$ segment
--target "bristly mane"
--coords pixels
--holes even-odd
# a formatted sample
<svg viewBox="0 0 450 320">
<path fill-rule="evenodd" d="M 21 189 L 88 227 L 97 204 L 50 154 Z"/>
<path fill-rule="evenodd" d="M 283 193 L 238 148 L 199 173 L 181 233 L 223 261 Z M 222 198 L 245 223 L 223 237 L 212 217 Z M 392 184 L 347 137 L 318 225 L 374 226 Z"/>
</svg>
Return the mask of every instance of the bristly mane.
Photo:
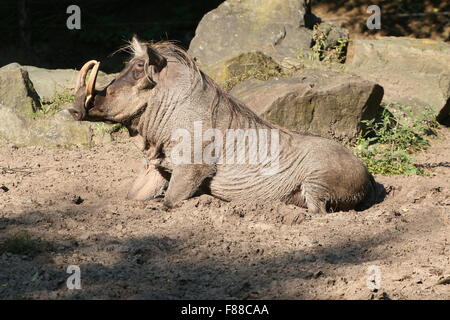
<svg viewBox="0 0 450 320">
<path fill-rule="evenodd" d="M 238 127 L 240 123 L 239 114 L 256 123 L 262 124 L 270 128 L 277 128 L 284 131 L 284 130 L 262 119 L 240 101 L 221 88 L 216 82 L 202 71 L 200 69 L 192 58 L 188 54 L 185 50 L 171 41 L 161 41 L 156 43 L 148 42 L 140 42 L 141 45 L 144 45 L 156 51 L 161 55 L 167 58 L 170 57 L 174 59 L 178 62 L 186 66 L 191 72 L 193 79 L 193 84 L 196 85 L 196 80 L 200 81 L 204 89 L 211 88 L 215 92 L 213 100 L 210 105 L 210 107 L 212 114 L 212 123 L 215 127 L 218 110 L 223 101 L 230 112 L 230 127 L 235 119 L 237 121 Z M 135 46 L 130 41 L 129 44 L 118 50 L 123 50 L 131 54 L 132 56 L 141 55 L 140 49 Z"/>
</svg>

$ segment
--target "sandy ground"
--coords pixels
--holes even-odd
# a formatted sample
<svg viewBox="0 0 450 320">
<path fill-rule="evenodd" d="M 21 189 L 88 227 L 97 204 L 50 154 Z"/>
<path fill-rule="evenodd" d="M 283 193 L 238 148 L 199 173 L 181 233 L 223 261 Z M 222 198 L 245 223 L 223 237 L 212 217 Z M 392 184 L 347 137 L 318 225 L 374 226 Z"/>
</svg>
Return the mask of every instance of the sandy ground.
<svg viewBox="0 0 450 320">
<path fill-rule="evenodd" d="M 126 140 L 89 149 L 77 148 L 71 149 L 17 148 L 8 144 L 0 145 L 0 243 L 3 247 L 0 257 L 0 299 L 23 298 L 30 299 L 109 299 L 360 299 L 450 299 L 450 269 L 450 168 L 428 169 L 429 176 L 390 177 L 376 176 L 376 180 L 384 185 L 388 193 L 384 201 L 363 212 L 340 212 L 309 217 L 303 209 L 275 203 L 270 205 L 247 205 L 236 203 L 226 203 L 205 195 L 185 201 L 181 207 L 166 212 L 158 199 L 145 203 L 125 200 L 125 195 L 144 159 L 131 143 Z M 418 163 L 446 161 L 450 159 L 450 129 L 442 129 L 440 138 L 433 140 L 432 148 L 418 157 Z M 5 242 L 22 234 L 28 234 L 28 245 L 35 249 L 25 254 L 5 252 Z M 81 270 L 81 290 L 69 290 L 66 285 L 68 265 L 78 265 Z M 379 290 L 370 289 L 368 282 L 373 269 L 379 270 Z"/>
<path fill-rule="evenodd" d="M 396 1 L 374 0 L 369 2 L 365 0 L 314 0 L 312 7 L 312 12 L 325 21 L 339 23 L 350 32 L 350 39 L 359 39 L 378 38 L 384 36 L 401 36 L 417 38 L 425 38 L 450 42 L 450 25 L 449 20 L 450 2 L 446 1 L 431 0 L 417 1 L 410 0 Z M 375 11 L 367 12 L 369 5 L 377 5 L 380 7 L 381 21 L 381 29 L 368 30 L 366 24 L 368 19 Z"/>
</svg>

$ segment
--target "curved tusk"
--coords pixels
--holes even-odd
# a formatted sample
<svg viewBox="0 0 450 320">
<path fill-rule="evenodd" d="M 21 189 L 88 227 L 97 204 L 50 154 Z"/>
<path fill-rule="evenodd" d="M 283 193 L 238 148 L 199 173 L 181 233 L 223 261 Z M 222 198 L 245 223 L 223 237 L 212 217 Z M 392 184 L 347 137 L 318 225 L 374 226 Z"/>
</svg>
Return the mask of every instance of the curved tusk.
<svg viewBox="0 0 450 320">
<path fill-rule="evenodd" d="M 85 106 L 88 106 L 89 104 L 92 100 L 95 94 L 95 86 L 98 73 L 99 69 L 100 62 L 93 60 L 95 63 L 91 72 L 87 85 Z"/>
<path fill-rule="evenodd" d="M 80 69 L 75 88 L 75 93 L 82 87 L 85 85 L 85 81 L 87 73 L 92 67 L 94 67 L 97 62 L 96 60 L 91 60 L 87 62 L 86 62 L 81 69 Z"/>
</svg>

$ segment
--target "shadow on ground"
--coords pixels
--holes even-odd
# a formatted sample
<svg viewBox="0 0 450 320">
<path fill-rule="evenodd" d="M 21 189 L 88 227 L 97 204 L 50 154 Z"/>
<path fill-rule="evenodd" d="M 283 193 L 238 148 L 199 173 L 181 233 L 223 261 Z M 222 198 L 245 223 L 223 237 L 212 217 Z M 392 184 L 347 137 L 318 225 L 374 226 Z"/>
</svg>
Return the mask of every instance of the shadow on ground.
<svg viewBox="0 0 450 320">
<path fill-rule="evenodd" d="M 223 299 L 272 298 L 266 292 L 284 288 L 282 294 L 275 298 L 298 299 L 312 298 L 305 287 L 310 282 L 326 276 L 322 270 L 337 269 L 347 265 L 358 265 L 374 259 L 374 254 L 367 255 L 371 248 L 381 245 L 389 239 L 389 235 L 383 233 L 327 247 L 319 245 L 311 249 L 297 250 L 274 256 L 251 254 L 240 259 L 214 249 L 207 251 L 199 249 L 203 243 L 185 248 L 184 243 L 190 239 L 175 239 L 168 237 L 147 236 L 140 238 L 120 238 L 112 237 L 105 233 L 98 233 L 82 239 L 55 240 L 54 250 L 33 256 L 7 253 L 0 254 L 0 299 L 25 298 L 100 299 L 104 298 L 131 299 Z M 82 290 L 71 291 L 66 288 L 67 266 L 74 264 L 79 265 L 81 272 Z M 17 219 L 0 219 L 0 225 L 5 231 L 26 225 L 34 213 L 20 214 Z M 42 215 L 43 221 L 57 213 L 48 212 Z M 36 239 L 40 237 L 39 232 L 31 235 Z M 285 287 L 290 285 L 291 289 L 286 291 Z"/>
</svg>

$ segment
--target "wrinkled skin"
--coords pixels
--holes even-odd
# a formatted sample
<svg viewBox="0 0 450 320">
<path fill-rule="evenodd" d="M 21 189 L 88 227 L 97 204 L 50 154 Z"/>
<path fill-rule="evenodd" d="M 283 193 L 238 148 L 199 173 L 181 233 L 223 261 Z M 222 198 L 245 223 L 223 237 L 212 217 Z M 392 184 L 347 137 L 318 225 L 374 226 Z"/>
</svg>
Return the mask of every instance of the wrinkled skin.
<svg viewBox="0 0 450 320">
<path fill-rule="evenodd" d="M 305 207 L 313 214 L 330 210 L 346 210 L 364 207 L 375 200 L 375 182 L 361 161 L 339 143 L 307 133 L 294 133 L 267 123 L 238 101 L 224 92 L 208 77 L 202 73 L 184 51 L 169 43 L 150 45 L 133 38 L 129 48 L 133 53 L 132 59 L 117 77 L 104 88 L 95 91 L 95 81 L 89 81 L 86 89 L 82 72 L 76 88 L 76 101 L 69 109 L 75 120 L 104 121 L 124 124 L 140 149 L 147 154 L 148 163 L 128 193 L 128 199 L 147 200 L 159 195 L 166 189 L 164 202 L 167 207 L 171 207 L 192 196 L 199 191 L 205 192 L 224 200 L 257 201 L 281 201 Z M 173 132 L 178 129 L 185 129 L 192 134 L 194 124 L 203 123 L 202 131 L 213 128 L 223 133 L 228 129 L 277 129 L 280 133 L 280 170 L 274 175 L 260 175 L 263 164 L 224 164 L 219 162 L 209 163 L 175 164 L 170 157 L 178 142 L 172 139 Z M 201 153 L 209 142 L 203 142 L 202 148 L 192 152 L 192 159 Z M 88 91 L 93 97 L 86 100 Z"/>
</svg>

